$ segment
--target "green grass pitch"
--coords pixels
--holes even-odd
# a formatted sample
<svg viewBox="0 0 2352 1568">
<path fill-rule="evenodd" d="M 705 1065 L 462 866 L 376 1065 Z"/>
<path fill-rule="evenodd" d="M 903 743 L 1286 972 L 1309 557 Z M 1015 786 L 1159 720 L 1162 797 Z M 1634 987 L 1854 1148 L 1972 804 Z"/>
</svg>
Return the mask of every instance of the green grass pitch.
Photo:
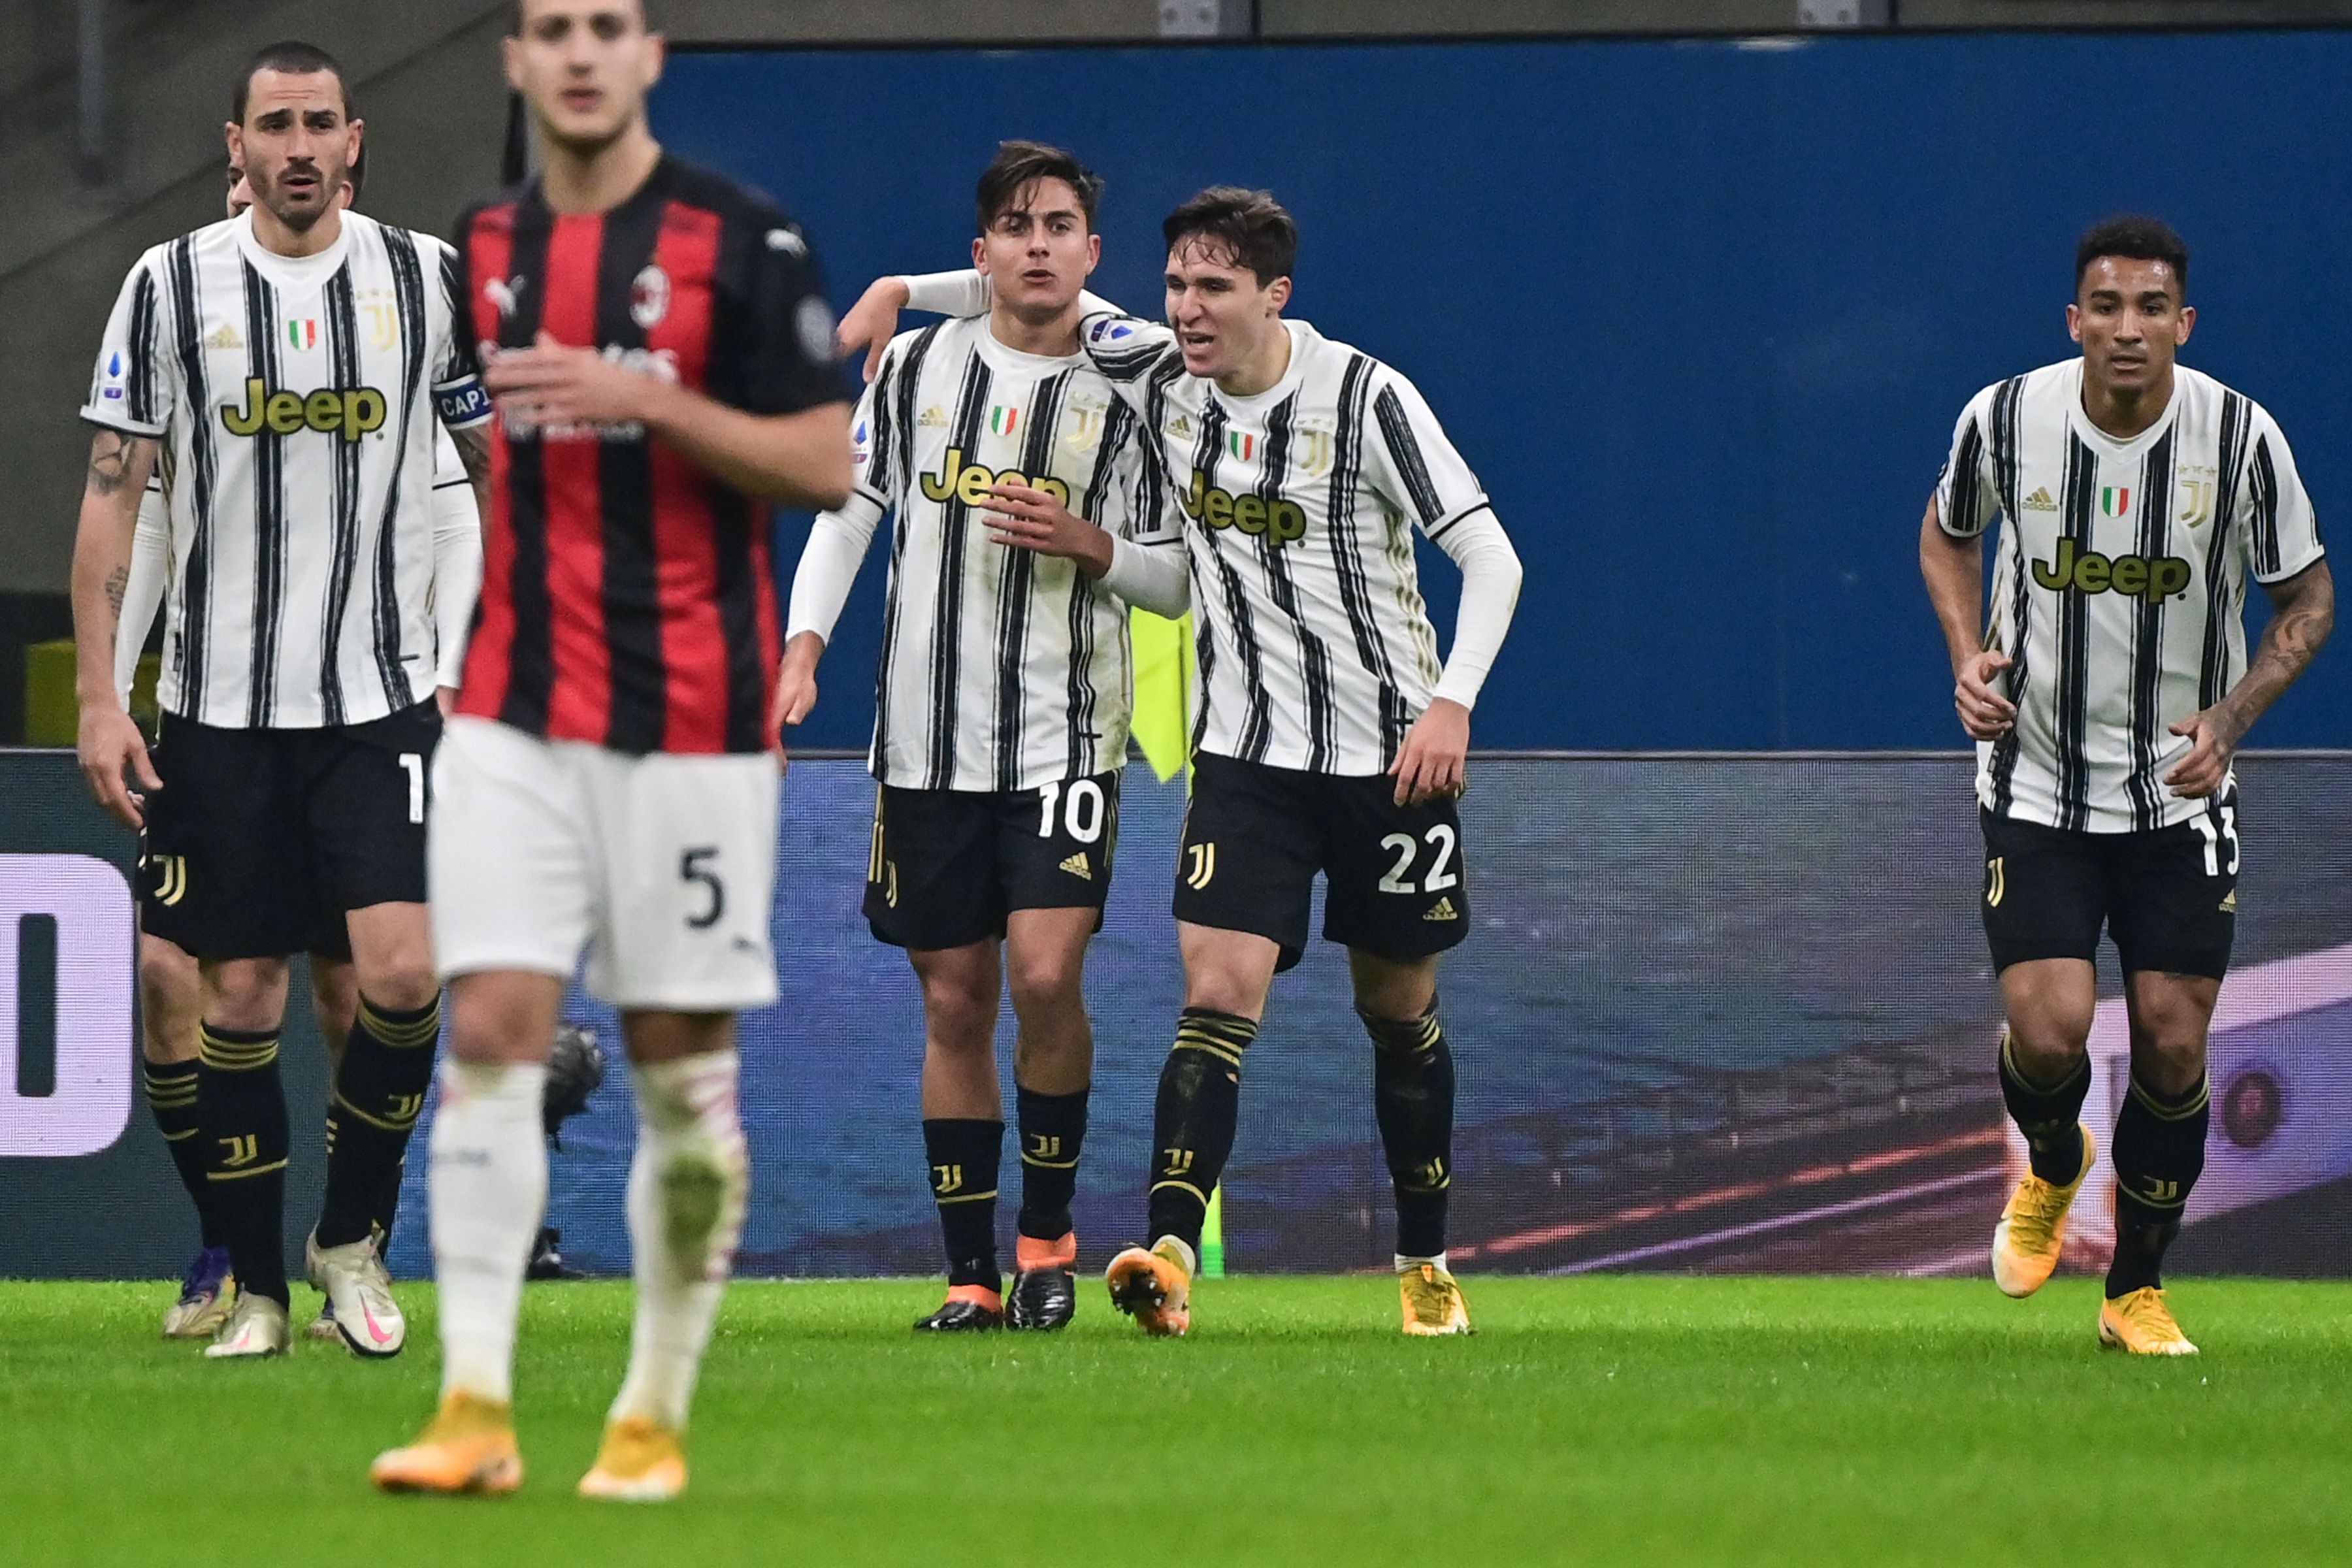
<svg viewBox="0 0 2352 1568">
<path fill-rule="evenodd" d="M 1987 1282 L 1633 1278 L 1465 1280 L 1481 1332 L 1465 1342 L 1400 1338 L 1392 1285 L 1372 1279 L 1211 1281 L 1188 1342 L 1145 1342 L 1089 1287 L 1067 1334 L 919 1339 L 906 1325 L 937 1299 L 927 1283 L 744 1284 L 730 1292 L 697 1407 L 691 1492 L 666 1510 L 586 1504 L 571 1496 L 624 1364 L 629 1295 L 617 1284 L 532 1287 L 527 1298 L 518 1406 L 529 1480 L 504 1502 L 377 1498 L 363 1480 L 369 1457 L 407 1436 L 430 1410 L 437 1370 L 429 1287 L 408 1287 L 413 1350 L 380 1365 L 306 1342 L 278 1363 L 219 1366 L 152 1337 L 167 1286 L 0 1284 L 0 1563 L 16 1565 L 194 1563 L 404 1564 L 902 1564 L 1575 1563 L 2342 1563 L 2352 1552 L 2352 1286 L 2188 1281 L 2173 1296 L 2202 1357 L 2139 1363 L 2094 1348 L 2095 1284 L 2063 1279 L 2028 1303 L 2007 1302 Z"/>
</svg>

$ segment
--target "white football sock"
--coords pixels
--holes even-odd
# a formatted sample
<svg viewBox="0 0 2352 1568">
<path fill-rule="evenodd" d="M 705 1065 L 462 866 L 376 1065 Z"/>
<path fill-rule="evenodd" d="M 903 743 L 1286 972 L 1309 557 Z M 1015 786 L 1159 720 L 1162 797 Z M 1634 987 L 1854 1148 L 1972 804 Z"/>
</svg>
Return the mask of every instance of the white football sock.
<svg viewBox="0 0 2352 1568">
<path fill-rule="evenodd" d="M 1394 1255 L 1396 1272 L 1402 1273 L 1417 1270 L 1423 1264 L 1433 1265 L 1442 1272 L 1448 1272 L 1447 1253 L 1441 1251 L 1432 1256 L 1417 1257 L 1399 1253 Z"/>
<path fill-rule="evenodd" d="M 684 1430 L 695 1384 L 746 1217 L 750 1166 L 737 1105 L 739 1054 L 732 1047 L 634 1068 L 639 1126 L 626 1199 L 637 1298 L 629 1371 L 610 1415 L 646 1417 L 673 1430 Z"/>
<path fill-rule="evenodd" d="M 443 1396 L 460 1391 L 498 1404 L 511 1404 L 513 1353 L 525 1267 L 544 1213 L 549 1178 L 542 1121 L 545 1066 L 466 1063 L 451 1059 L 441 1068 L 441 1098 L 429 1139 L 428 1184 L 431 1239 L 439 1293 L 439 1322 L 444 1352 Z"/>
</svg>

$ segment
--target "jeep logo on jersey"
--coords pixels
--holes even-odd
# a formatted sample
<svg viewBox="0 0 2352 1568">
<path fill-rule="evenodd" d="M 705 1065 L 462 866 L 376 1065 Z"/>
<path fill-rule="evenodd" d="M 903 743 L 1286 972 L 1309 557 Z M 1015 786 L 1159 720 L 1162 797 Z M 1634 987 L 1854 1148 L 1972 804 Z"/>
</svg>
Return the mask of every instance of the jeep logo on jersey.
<svg viewBox="0 0 2352 1568">
<path fill-rule="evenodd" d="M 1013 470 L 993 471 L 982 465 L 967 463 L 961 447 L 950 447 L 938 472 L 921 475 L 920 484 L 923 494 L 933 502 L 957 501 L 968 507 L 983 507 L 991 500 L 990 490 L 999 483 L 1026 485 L 1047 493 L 1060 505 L 1068 507 L 1071 494 L 1066 482 L 1049 475 L 1031 477 Z"/>
<path fill-rule="evenodd" d="M 2032 569 L 2035 584 L 2054 593 L 2073 589 L 2090 595 L 2108 591 L 2142 598 L 2151 605 L 2186 592 L 2192 579 L 2192 564 L 2183 558 L 2168 556 L 2152 559 L 2136 555 L 2106 556 L 2095 552 L 2080 552 L 2073 540 L 2060 540 L 2054 563 L 2035 561 Z"/>
<path fill-rule="evenodd" d="M 232 435 L 253 437 L 266 429 L 278 435 L 291 435 L 306 429 L 325 433 L 340 432 L 347 441 L 354 441 L 383 426 L 388 406 L 383 393 L 372 387 L 325 388 L 305 395 L 289 391 L 270 391 L 264 378 L 248 378 L 242 408 L 223 403 L 219 411 L 223 425 Z"/>
<path fill-rule="evenodd" d="M 1265 535 L 1277 548 L 1304 537 L 1307 521 L 1306 510 L 1297 502 L 1278 499 L 1271 501 L 1252 493 L 1237 496 L 1221 487 L 1209 485 L 1204 471 L 1195 468 L 1190 488 L 1181 499 L 1186 515 L 1214 529 L 1234 528 L 1247 535 Z"/>
</svg>

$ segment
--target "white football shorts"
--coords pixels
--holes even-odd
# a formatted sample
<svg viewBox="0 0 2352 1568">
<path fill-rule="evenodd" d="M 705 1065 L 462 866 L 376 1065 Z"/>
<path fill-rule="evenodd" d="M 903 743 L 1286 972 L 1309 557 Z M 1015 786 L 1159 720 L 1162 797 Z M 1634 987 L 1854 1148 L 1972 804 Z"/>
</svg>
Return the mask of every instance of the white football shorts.
<svg viewBox="0 0 2352 1568">
<path fill-rule="evenodd" d="M 625 754 L 586 742 L 546 740 L 494 721 L 461 716 L 449 720 L 433 761 L 433 811 L 428 826 L 428 897 L 437 965 L 443 977 L 510 969 L 571 978 L 584 948 L 589 993 L 620 1009 L 718 1012 L 766 1006 L 779 994 L 770 930 L 777 843 L 781 773 L 772 754 Z"/>
</svg>

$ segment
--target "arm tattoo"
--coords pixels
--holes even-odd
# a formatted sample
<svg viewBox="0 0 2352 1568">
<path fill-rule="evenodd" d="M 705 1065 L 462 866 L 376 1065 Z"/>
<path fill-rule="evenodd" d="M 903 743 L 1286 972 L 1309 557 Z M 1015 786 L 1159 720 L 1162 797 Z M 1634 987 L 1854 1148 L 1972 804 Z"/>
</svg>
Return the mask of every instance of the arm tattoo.
<svg viewBox="0 0 2352 1568">
<path fill-rule="evenodd" d="M 118 566 L 109 577 L 104 586 L 105 594 L 116 622 L 119 626 L 126 595 L 130 575 L 129 566 Z"/>
<path fill-rule="evenodd" d="M 468 478 L 478 492 L 486 493 L 491 470 L 490 426 L 487 421 L 467 428 L 452 431 L 451 436 Z"/>
<path fill-rule="evenodd" d="M 2240 735 L 2305 671 L 2333 629 L 2335 596 L 2332 576 L 2324 559 L 2295 578 L 2273 587 L 2273 616 L 2263 633 L 2255 658 L 2221 704 L 2233 714 Z"/>
<path fill-rule="evenodd" d="M 127 481 L 134 437 L 117 431 L 100 430 L 94 436 L 89 457 L 87 487 L 90 492 L 110 497 L 119 492 Z"/>
</svg>

